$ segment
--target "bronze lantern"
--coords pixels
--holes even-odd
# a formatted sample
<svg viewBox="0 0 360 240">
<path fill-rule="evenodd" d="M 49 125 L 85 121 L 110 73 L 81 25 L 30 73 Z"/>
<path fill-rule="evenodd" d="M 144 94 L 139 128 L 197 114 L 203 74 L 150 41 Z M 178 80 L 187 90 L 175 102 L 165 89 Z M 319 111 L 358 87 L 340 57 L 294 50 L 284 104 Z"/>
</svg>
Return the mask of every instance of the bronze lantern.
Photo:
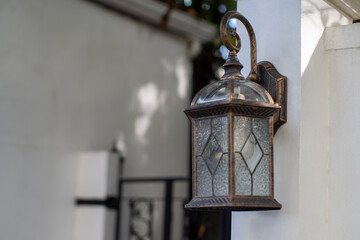
<svg viewBox="0 0 360 240">
<path fill-rule="evenodd" d="M 273 210 L 281 208 L 281 204 L 274 199 L 273 137 L 279 127 L 286 122 L 286 99 L 287 79 L 278 73 L 274 66 L 268 62 L 257 63 L 256 57 L 256 38 L 252 27 L 246 18 L 238 12 L 228 12 L 223 17 L 220 28 L 221 36 L 225 46 L 229 49 L 229 55 L 224 65 L 225 73 L 220 81 L 207 85 L 194 98 L 190 107 L 184 111 L 191 121 L 192 131 L 192 164 L 193 198 L 185 207 L 189 209 L 201 209 L 205 210 L 220 209 L 239 211 L 262 210 Z M 232 30 L 231 35 L 237 39 L 237 46 L 233 46 L 229 41 L 227 28 L 228 22 L 232 17 L 241 21 L 246 28 L 250 38 L 251 48 L 251 71 L 246 79 L 240 73 L 242 66 L 237 57 L 241 46 L 240 39 L 236 32 Z"/>
</svg>

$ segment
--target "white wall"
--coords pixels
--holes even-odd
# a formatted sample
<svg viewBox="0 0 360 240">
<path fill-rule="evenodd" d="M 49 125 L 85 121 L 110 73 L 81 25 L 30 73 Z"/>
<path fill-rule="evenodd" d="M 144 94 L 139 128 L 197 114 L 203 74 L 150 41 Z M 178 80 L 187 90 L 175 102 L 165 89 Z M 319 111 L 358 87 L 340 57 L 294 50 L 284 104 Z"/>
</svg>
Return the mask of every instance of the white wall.
<svg viewBox="0 0 360 240">
<path fill-rule="evenodd" d="M 316 0 L 303 0 L 301 18 L 301 58 L 302 71 L 291 72 L 291 66 L 300 68 L 300 62 L 288 58 L 300 47 L 293 43 L 288 45 L 289 38 L 294 37 L 300 39 L 299 35 L 294 34 L 300 27 L 294 17 L 299 4 L 290 6 L 281 1 L 281 6 L 255 2 L 238 0 L 240 10 L 252 23 L 257 34 L 259 53 L 259 60 L 271 60 L 281 73 L 289 77 L 288 110 L 289 122 L 281 128 L 275 138 L 274 150 L 275 172 L 275 196 L 283 205 L 283 209 L 277 212 L 267 213 L 233 213 L 232 239 L 327 239 L 331 240 L 346 239 L 358 239 L 360 232 L 357 222 L 357 214 L 360 210 L 359 204 L 360 198 L 357 186 L 357 179 L 360 174 L 358 139 L 360 135 L 359 87 L 360 61 L 360 24 L 338 26 L 350 23 L 336 11 Z M 279 38 L 270 32 L 283 30 L 284 25 L 294 28 Z M 289 219 L 281 225 L 279 223 L 282 219 Z M 282 70 L 281 65 L 291 64 Z M 293 175 L 284 176 L 289 170 Z M 293 48 L 281 51 L 289 45 Z M 278 22 L 278 18 L 282 18 L 282 23 Z M 287 162 L 281 161 L 287 156 Z M 292 194 L 286 199 L 286 194 Z M 282 15 L 276 11 L 283 11 Z M 301 141 L 294 141 L 297 137 Z M 289 161 L 293 165 L 286 165 Z M 265 49 L 261 49 L 264 44 Z"/>
<path fill-rule="evenodd" d="M 119 137 L 119 145 L 126 153 L 127 160 L 125 170 L 126 176 L 148 176 L 152 175 L 181 176 L 187 174 L 188 146 L 188 121 L 182 111 L 188 103 L 189 84 L 188 79 L 189 72 L 186 41 L 154 29 L 146 25 L 103 9 L 86 1 L 54 1 L 44 0 L 22 1 L 7 0 L 0 3 L 0 112 L 0 239 L 56 240 L 73 239 L 73 224 L 76 156 L 79 152 L 108 149 L 115 138 Z"/>
<path fill-rule="evenodd" d="M 324 36 L 320 38 L 305 71 L 302 76 L 301 81 L 302 96 L 301 97 L 301 123 L 300 144 L 301 148 L 300 152 L 299 185 L 299 239 L 329 239 L 327 222 L 328 216 L 328 179 L 329 139 L 330 135 L 329 131 L 330 127 L 329 118 L 330 109 L 329 104 L 329 79 L 328 60 L 326 57 Z"/>
<path fill-rule="evenodd" d="M 279 129 L 274 139 L 275 198 L 283 205 L 282 211 L 258 212 L 233 212 L 232 219 L 232 239 L 244 239 L 248 240 L 269 239 L 284 239 L 288 240 L 297 239 L 298 231 L 298 218 L 299 214 L 298 210 L 299 188 L 299 158 L 300 102 L 301 87 L 300 84 L 301 69 L 300 58 L 300 0 L 276 0 L 272 1 L 264 0 L 238 0 L 238 11 L 244 15 L 249 20 L 253 27 L 257 38 L 258 50 L 258 62 L 265 60 L 272 62 L 280 73 L 288 77 L 288 122 Z M 247 34 L 241 30 L 242 46 L 240 53 L 240 60 L 246 67 L 242 73 L 247 76 L 249 69 L 249 46 Z"/>
<path fill-rule="evenodd" d="M 329 73 L 330 93 L 330 101 L 329 99 L 330 113 L 329 119 L 330 127 L 330 132 L 328 174 L 328 218 L 329 240 L 345 239 L 350 240 L 354 240 L 359 239 L 360 231 L 358 223 L 358 215 L 360 211 L 360 194 L 358 185 L 360 173 L 360 164 L 359 160 L 360 152 L 359 144 L 360 128 L 360 107 L 359 109 L 360 97 L 359 93 L 360 85 L 360 24 L 353 24 L 353 25 L 329 28 L 325 32 L 326 52 L 329 64 L 328 69 Z"/>
<path fill-rule="evenodd" d="M 360 231 L 356 223 L 357 219 L 354 214 L 360 211 L 358 204 L 360 200 L 360 195 L 356 189 L 357 178 L 360 174 L 358 160 L 359 151 L 357 144 L 360 131 L 358 124 L 360 117 L 360 113 L 358 105 L 360 98 L 358 92 L 359 84 L 356 76 L 359 76 L 360 40 L 360 25 L 351 25 L 326 28 L 312 56 L 308 66 L 302 77 L 301 126 L 300 193 L 299 205 L 300 213 L 300 229 L 299 239 L 327 239 L 331 240 L 344 239 L 358 239 Z"/>
</svg>

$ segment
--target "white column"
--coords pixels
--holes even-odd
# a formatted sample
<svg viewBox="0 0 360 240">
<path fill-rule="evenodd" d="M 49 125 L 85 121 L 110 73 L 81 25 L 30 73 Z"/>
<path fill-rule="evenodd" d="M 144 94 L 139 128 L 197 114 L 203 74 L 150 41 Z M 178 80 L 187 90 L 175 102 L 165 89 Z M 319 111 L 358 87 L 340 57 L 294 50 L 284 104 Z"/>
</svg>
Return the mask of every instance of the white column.
<svg viewBox="0 0 360 240">
<path fill-rule="evenodd" d="M 238 11 L 244 14 L 251 22 L 257 35 L 258 49 L 258 61 L 267 60 L 271 61 L 283 75 L 288 76 L 288 121 L 275 136 L 274 150 L 275 172 L 275 198 L 283 204 L 283 209 L 275 212 L 263 212 L 233 213 L 232 239 L 327 239 L 331 240 L 344 239 L 357 240 L 360 232 L 357 222 L 357 214 L 360 210 L 359 204 L 360 198 L 357 184 L 360 173 L 360 151 L 358 146 L 360 131 L 359 89 L 360 61 L 360 24 L 352 24 L 345 26 L 337 26 L 350 23 L 342 15 L 319 0 L 303 0 L 302 10 L 299 1 L 266 1 L 238 0 Z M 246 65 L 249 54 L 248 39 L 242 36 L 243 46 L 240 60 Z M 301 37 L 300 34 L 300 8 L 301 12 Z M 247 33 L 240 29 L 241 36 Z M 300 61 L 303 67 L 300 72 Z M 300 37 L 302 42 L 300 47 Z"/>
<path fill-rule="evenodd" d="M 330 137 L 329 146 L 328 183 L 328 206 L 327 210 L 328 216 L 327 220 L 329 232 L 327 239 L 332 240 L 342 239 L 351 240 L 359 239 L 360 231 L 358 220 L 358 216 L 360 212 L 360 193 L 359 189 L 360 163 L 360 149 L 359 145 L 360 133 L 360 43 L 360 23 L 355 24 L 326 29 L 325 34 L 325 42 L 326 52 L 329 64 L 328 71 L 330 85 L 329 100 L 329 107 L 330 111 L 329 122 L 330 127 L 329 132 Z"/>
<path fill-rule="evenodd" d="M 93 199 L 104 200 L 109 196 L 117 196 L 118 162 L 118 156 L 105 151 L 99 151 L 97 152 L 88 152 L 79 154 L 78 160 L 76 197 L 84 199 Z M 107 209 L 105 206 L 100 206 L 93 205 L 91 206 L 81 205 L 76 207 L 75 220 L 74 240 L 110 240 L 114 238 L 115 219 L 116 215 L 114 210 Z"/>
</svg>

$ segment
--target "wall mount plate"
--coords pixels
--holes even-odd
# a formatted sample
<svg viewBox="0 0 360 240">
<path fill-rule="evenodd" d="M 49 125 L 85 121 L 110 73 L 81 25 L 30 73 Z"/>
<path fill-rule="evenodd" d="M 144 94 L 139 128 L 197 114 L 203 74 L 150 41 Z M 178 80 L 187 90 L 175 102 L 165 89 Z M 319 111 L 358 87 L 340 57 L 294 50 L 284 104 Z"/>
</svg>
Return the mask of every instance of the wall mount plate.
<svg viewBox="0 0 360 240">
<path fill-rule="evenodd" d="M 263 62 L 258 63 L 258 73 L 260 77 L 260 81 L 259 84 L 267 90 L 272 97 L 275 103 L 277 103 L 281 108 L 278 118 L 274 120 L 274 128 L 275 134 L 282 124 L 283 125 L 287 120 L 287 78 L 279 73 L 272 63 L 265 61 L 261 61 Z"/>
</svg>

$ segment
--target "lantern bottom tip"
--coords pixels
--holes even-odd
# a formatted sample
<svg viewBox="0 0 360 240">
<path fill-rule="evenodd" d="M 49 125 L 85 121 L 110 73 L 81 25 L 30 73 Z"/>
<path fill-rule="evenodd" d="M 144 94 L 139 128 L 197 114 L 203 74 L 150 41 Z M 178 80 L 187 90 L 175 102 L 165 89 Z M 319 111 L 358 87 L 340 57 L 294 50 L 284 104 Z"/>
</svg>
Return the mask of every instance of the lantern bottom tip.
<svg viewBox="0 0 360 240">
<path fill-rule="evenodd" d="M 206 197 L 200 198 L 200 197 L 192 199 L 189 203 L 185 205 L 185 208 L 189 210 L 212 211 L 212 210 L 217 211 L 257 211 L 276 210 L 280 210 L 282 206 L 277 200 L 272 197 L 265 197 L 255 196 L 247 197 L 240 196 L 232 198 L 226 197 Z"/>
</svg>

